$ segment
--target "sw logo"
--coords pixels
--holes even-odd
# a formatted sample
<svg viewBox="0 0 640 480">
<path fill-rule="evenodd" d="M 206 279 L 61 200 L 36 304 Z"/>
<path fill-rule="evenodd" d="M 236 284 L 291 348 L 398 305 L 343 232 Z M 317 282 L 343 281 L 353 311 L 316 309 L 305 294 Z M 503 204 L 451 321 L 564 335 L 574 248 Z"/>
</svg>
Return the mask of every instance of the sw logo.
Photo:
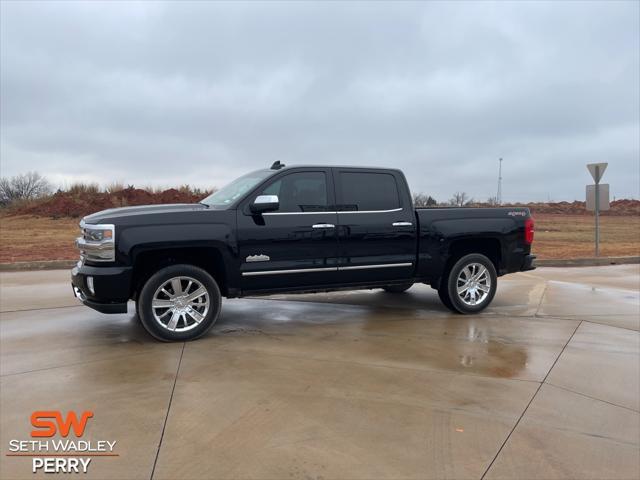
<svg viewBox="0 0 640 480">
<path fill-rule="evenodd" d="M 74 411 L 69 411 L 65 420 L 60 411 L 34 411 L 31 416 L 31 425 L 36 428 L 30 432 L 33 438 L 43 438 L 52 437 L 58 433 L 65 439 L 73 429 L 75 436 L 79 438 L 83 436 L 88 420 L 94 416 L 92 411 L 83 411 L 79 419 Z M 36 473 L 39 469 L 46 473 L 72 473 L 87 472 L 91 458 L 56 457 L 32 458 L 32 472 Z M 53 445 L 55 450 L 61 449 L 65 451 L 76 450 L 76 445 L 71 442 L 64 444 Z"/>
<path fill-rule="evenodd" d="M 93 412 L 89 411 L 84 411 L 79 419 L 74 411 L 69 411 L 65 420 L 60 411 L 34 411 L 31 416 L 31 425 L 37 429 L 31 431 L 31 437 L 52 437 L 59 431 L 61 436 L 66 438 L 69 434 L 72 428 L 76 437 L 81 437 L 84 433 L 88 419 L 93 417 Z"/>
</svg>

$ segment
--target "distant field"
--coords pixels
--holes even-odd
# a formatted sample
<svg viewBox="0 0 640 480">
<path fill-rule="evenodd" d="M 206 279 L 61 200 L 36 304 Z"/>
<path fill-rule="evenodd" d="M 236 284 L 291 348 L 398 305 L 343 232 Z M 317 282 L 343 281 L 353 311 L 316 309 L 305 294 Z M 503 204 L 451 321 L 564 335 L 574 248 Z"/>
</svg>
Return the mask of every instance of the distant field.
<svg viewBox="0 0 640 480">
<path fill-rule="evenodd" d="M 595 228 L 593 216 L 585 215 L 568 215 L 538 214 L 535 217 L 535 236 L 533 252 L 540 258 L 548 259 L 594 257 L 594 234 Z M 605 216 L 600 218 L 600 256 L 625 256 L 640 255 L 640 216 Z"/>
<path fill-rule="evenodd" d="M 9 263 L 21 261 L 73 259 L 79 257 L 74 245 L 74 240 L 79 234 L 79 219 L 64 218 L 60 219 L 53 219 L 42 217 L 20 216 L 1 216 L 0 221 L 0 263 Z"/>
<path fill-rule="evenodd" d="M 77 259 L 78 253 L 74 246 L 74 240 L 79 234 L 78 219 L 63 218 L 59 219 L 25 216 L 0 216 L 0 263 L 40 260 L 69 259 Z M 594 255 L 593 237 L 594 223 L 592 216 L 576 215 L 536 214 L 534 253 L 543 259 L 590 257 Z M 601 218 L 601 255 L 612 256 L 640 255 L 640 216 L 607 216 Z"/>
</svg>

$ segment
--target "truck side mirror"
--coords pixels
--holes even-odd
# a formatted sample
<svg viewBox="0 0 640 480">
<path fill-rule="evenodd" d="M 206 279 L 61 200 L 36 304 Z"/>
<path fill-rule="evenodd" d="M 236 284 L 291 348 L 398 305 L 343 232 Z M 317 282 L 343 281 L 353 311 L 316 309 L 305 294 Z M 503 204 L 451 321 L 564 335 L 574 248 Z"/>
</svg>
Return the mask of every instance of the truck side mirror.
<svg viewBox="0 0 640 480">
<path fill-rule="evenodd" d="M 255 214 L 260 214 L 268 212 L 275 211 L 279 209 L 279 199 L 277 195 L 259 195 L 253 202 L 250 207 L 251 212 Z"/>
</svg>

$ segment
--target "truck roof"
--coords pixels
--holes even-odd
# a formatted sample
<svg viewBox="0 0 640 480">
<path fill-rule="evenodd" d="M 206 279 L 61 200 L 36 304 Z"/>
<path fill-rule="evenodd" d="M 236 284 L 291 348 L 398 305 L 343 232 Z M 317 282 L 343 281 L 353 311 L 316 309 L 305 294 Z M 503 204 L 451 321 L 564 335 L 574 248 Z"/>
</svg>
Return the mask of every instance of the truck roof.
<svg viewBox="0 0 640 480">
<path fill-rule="evenodd" d="M 345 165 L 313 164 L 305 165 L 307 164 L 295 164 L 293 165 L 285 165 L 279 168 L 271 168 L 278 171 L 282 170 L 286 170 L 298 168 L 333 168 L 346 169 L 369 170 L 381 170 L 401 172 L 403 171 L 397 168 L 393 168 L 382 166 L 367 166 Z"/>
</svg>

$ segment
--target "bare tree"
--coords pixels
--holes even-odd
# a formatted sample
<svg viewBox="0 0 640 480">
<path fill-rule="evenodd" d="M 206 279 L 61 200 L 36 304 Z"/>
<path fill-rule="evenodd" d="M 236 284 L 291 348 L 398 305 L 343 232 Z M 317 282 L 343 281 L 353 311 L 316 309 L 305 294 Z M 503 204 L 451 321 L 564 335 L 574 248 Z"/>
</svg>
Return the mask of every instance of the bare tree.
<svg viewBox="0 0 640 480">
<path fill-rule="evenodd" d="M 5 206 L 16 201 L 25 200 L 29 200 L 45 196 L 51 193 L 52 188 L 50 183 L 42 176 L 36 172 L 27 172 L 29 173 L 19 175 L 9 178 L 0 178 L 0 205 Z"/>
<path fill-rule="evenodd" d="M 473 203 L 473 199 L 469 197 L 466 192 L 456 192 L 453 196 L 449 201 L 449 204 L 452 206 L 461 207 Z"/>
<path fill-rule="evenodd" d="M 432 197 L 423 193 L 414 193 L 413 198 L 414 206 L 419 208 L 422 207 L 431 207 L 437 205 L 437 201 Z"/>
<path fill-rule="evenodd" d="M 491 206 L 497 206 L 499 205 L 497 196 L 493 196 L 488 198 L 487 203 L 488 204 Z"/>
</svg>

